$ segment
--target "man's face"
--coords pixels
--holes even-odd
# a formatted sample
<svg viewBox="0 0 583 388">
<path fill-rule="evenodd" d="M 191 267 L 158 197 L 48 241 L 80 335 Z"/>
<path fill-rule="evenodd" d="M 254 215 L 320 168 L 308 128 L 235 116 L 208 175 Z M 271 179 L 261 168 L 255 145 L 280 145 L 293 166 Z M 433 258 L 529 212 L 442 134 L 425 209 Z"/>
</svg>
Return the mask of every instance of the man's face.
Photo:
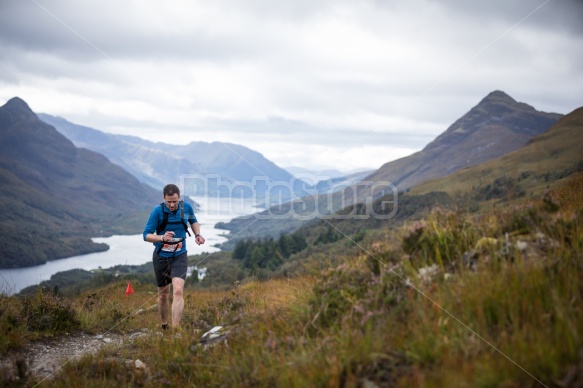
<svg viewBox="0 0 583 388">
<path fill-rule="evenodd" d="M 177 193 L 172 195 L 165 195 L 164 197 L 164 201 L 166 205 L 170 211 L 174 211 L 177 210 L 180 197 Z"/>
</svg>

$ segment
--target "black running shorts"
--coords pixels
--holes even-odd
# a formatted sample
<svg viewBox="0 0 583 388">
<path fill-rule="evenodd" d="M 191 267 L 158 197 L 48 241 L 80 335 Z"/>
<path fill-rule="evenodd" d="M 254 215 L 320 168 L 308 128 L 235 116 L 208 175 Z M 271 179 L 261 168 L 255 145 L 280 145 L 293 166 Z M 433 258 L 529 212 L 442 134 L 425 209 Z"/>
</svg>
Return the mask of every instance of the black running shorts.
<svg viewBox="0 0 583 388">
<path fill-rule="evenodd" d="M 158 288 L 159 287 L 164 287 L 172 283 L 172 278 L 179 278 L 186 279 L 187 269 L 187 252 L 186 252 L 175 257 L 169 257 L 169 258 L 160 256 L 155 250 L 153 253 L 153 264 Z"/>
</svg>

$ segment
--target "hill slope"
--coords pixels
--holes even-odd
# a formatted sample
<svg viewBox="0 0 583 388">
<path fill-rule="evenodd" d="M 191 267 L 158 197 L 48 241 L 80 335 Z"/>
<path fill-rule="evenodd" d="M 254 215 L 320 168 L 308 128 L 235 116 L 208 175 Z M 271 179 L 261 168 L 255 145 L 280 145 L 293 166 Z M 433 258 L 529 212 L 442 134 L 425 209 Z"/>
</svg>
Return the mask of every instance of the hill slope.
<svg viewBox="0 0 583 388">
<path fill-rule="evenodd" d="M 191 174 L 202 175 L 218 175 L 225 183 L 238 182 L 252 184 L 254 179 L 260 178 L 269 181 L 282 181 L 289 182 L 294 178 L 291 174 L 267 159 L 259 153 L 244 146 L 229 143 L 196 141 L 185 145 L 178 145 L 147 141 L 137 137 L 108 134 L 95 129 L 71 123 L 62 118 L 44 114 L 39 114 L 40 119 L 54 126 L 54 127 L 77 145 L 103 154 L 113 162 L 123 167 L 143 182 L 157 188 L 169 182 L 180 182 L 181 176 Z M 210 187 L 210 194 L 215 194 L 216 190 Z M 209 193 L 209 189 L 202 192 L 196 194 Z"/>
<path fill-rule="evenodd" d="M 556 210 L 540 199 L 478 217 L 441 210 L 430 213 L 425 220 L 360 241 L 356 250 L 334 254 L 324 248 L 302 261 L 301 276 L 286 275 L 260 282 L 253 278 L 242 278 L 233 270 L 218 288 L 212 269 L 202 282 L 188 284 L 184 291 L 185 304 L 179 332 L 160 329 L 160 315 L 151 297 L 154 285 L 149 277 L 138 278 L 133 269 L 93 282 L 91 286 L 66 298 L 51 292 L 38 292 L 32 297 L 0 297 L 3 318 L 0 323 L 0 385 L 7 386 L 147 386 L 239 386 L 380 386 L 478 387 L 487 386 L 528 387 L 536 386 L 583 387 L 582 351 L 583 347 L 583 295 L 581 291 L 583 248 L 583 197 L 583 175 L 579 174 L 551 189 L 552 198 L 575 198 L 573 203 L 560 202 Z M 94 349 L 107 342 L 108 346 L 81 357 L 80 349 Z M 123 292 L 130 280 L 136 292 L 128 296 Z"/>
<path fill-rule="evenodd" d="M 15 97 L 0 108 L 0 229 L 0 238 L 3 248 L 0 252 L 0 267 L 17 267 L 41 264 L 50 260 L 107 248 L 92 243 L 88 238 L 118 232 L 138 232 L 138 223 L 131 220 L 140 212 L 145 212 L 160 201 L 161 195 L 155 190 L 141 183 L 133 176 L 101 155 L 83 148 L 78 148 L 52 127 L 39 119 L 22 99 Z"/>
<path fill-rule="evenodd" d="M 466 191 L 474 186 L 491 183 L 500 178 L 507 177 L 522 180 L 523 189 L 542 191 L 545 187 L 547 181 L 553 178 L 560 178 L 583 168 L 583 106 L 566 115 L 545 132 L 535 137 L 525 146 L 499 158 L 457 172 L 440 179 L 428 181 L 412 189 L 410 194 L 420 194 L 432 191 L 443 191 L 453 193 L 457 191 Z"/>
<path fill-rule="evenodd" d="M 498 157 L 524 146 L 532 137 L 545 131 L 563 115 L 541 112 L 524 103 L 517 102 L 502 91 L 494 91 L 487 96 L 477 105 L 455 122 L 444 132 L 422 150 L 409 156 L 387 163 L 365 179 L 371 181 L 390 181 L 400 190 L 407 189 L 426 181 L 450 174 L 463 168 L 479 164 Z"/>
<path fill-rule="evenodd" d="M 553 125 L 563 115 L 539 112 L 528 105 L 517 102 L 503 92 L 494 91 L 422 150 L 412 155 L 386 164 L 354 186 L 333 195 L 305 197 L 291 205 L 297 211 L 287 211 L 291 214 L 321 214 L 328 209 L 339 210 L 354 203 L 377 198 L 380 191 L 372 192 L 375 182 L 380 183 L 377 187 L 384 187 L 383 182 L 391 182 L 400 191 L 428 180 L 447 175 L 468 165 L 478 164 L 498 157 L 524 145 L 537 134 L 543 132 Z M 227 246 L 231 249 L 236 239 L 268 235 L 276 236 L 281 232 L 289 232 L 295 230 L 306 222 L 290 217 L 287 221 L 280 218 L 276 220 L 247 218 L 241 217 L 221 226 L 238 236 Z M 314 212 L 316 206 L 323 210 Z M 568 138 L 560 141 L 569 142 Z"/>
</svg>

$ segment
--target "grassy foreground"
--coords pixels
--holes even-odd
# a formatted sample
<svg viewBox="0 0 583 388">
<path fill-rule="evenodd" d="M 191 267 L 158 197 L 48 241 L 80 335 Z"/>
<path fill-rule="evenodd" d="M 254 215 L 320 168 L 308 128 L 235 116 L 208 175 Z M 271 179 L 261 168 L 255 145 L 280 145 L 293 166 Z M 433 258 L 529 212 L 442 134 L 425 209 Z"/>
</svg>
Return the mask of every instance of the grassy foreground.
<svg viewBox="0 0 583 388">
<path fill-rule="evenodd" d="M 67 299 L 44 294 L 23 298 L 0 296 L 0 348 L 3 352 L 26 345 L 27 341 L 77 330 L 101 333 L 111 330 L 129 335 L 146 327 L 145 335 L 118 347 L 104 347 L 100 352 L 66 364 L 57 376 L 42 382 L 42 386 L 234 386 L 350 386 L 504 387 L 583 386 L 583 195 L 583 174 L 579 174 L 555 187 L 542 198 L 477 216 L 435 209 L 427 219 L 411 223 L 397 231 L 387 230 L 385 239 L 360 244 L 360 254 L 329 259 L 341 264 L 298 278 L 246 283 L 227 291 L 186 290 L 186 307 L 181 334 L 160 332 L 152 285 L 134 284 L 135 294 L 125 297 L 125 282 Z M 40 382 L 23 371 L 18 379 L 14 371 L 4 370 L 1 385 L 32 386 Z M 217 324 L 226 327 L 226 340 L 208 346 L 200 342 L 201 334 Z M 138 358 L 146 367 L 135 367 Z"/>
</svg>

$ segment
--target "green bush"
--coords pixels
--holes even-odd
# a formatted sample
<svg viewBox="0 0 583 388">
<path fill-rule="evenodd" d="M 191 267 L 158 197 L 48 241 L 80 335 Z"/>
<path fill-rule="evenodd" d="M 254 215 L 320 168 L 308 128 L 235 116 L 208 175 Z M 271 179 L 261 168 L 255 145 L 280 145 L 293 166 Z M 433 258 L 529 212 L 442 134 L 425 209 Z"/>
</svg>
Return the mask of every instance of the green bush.
<svg viewBox="0 0 583 388">
<path fill-rule="evenodd" d="M 477 240 L 482 237 L 476 227 L 462 214 L 458 212 L 438 210 L 431 212 L 426 222 L 417 222 L 412 225 L 407 233 L 403 238 L 401 246 L 404 252 L 411 256 L 411 263 L 417 268 L 428 265 L 437 264 L 442 268 L 454 266 L 462 257 L 463 253 L 473 248 Z"/>
<path fill-rule="evenodd" d="M 19 299 L 15 297 L 9 297 L 0 293 L 0 351 L 3 352 L 8 350 L 20 348 L 24 343 L 23 335 L 25 334 L 25 318 L 22 313 L 22 305 Z"/>
<path fill-rule="evenodd" d="M 407 303 L 400 303 L 405 300 L 407 287 L 404 282 L 402 276 L 398 275 L 387 265 L 367 256 L 350 259 L 334 268 L 323 271 L 319 281 L 314 287 L 312 300 L 310 302 L 311 310 L 316 312 L 317 318 L 315 322 L 319 327 L 326 328 L 352 323 L 363 325 L 370 319 L 376 316 L 381 316 L 389 312 L 398 315 L 407 309 Z M 376 274 L 371 265 L 372 259 L 378 264 Z"/>
<path fill-rule="evenodd" d="M 40 290 L 36 295 L 25 297 L 22 302 L 22 314 L 24 315 L 27 329 L 32 332 L 47 332 L 52 333 L 69 331 L 79 328 L 80 324 L 75 311 L 69 299 L 64 298 L 57 296 L 52 293 Z"/>
</svg>

